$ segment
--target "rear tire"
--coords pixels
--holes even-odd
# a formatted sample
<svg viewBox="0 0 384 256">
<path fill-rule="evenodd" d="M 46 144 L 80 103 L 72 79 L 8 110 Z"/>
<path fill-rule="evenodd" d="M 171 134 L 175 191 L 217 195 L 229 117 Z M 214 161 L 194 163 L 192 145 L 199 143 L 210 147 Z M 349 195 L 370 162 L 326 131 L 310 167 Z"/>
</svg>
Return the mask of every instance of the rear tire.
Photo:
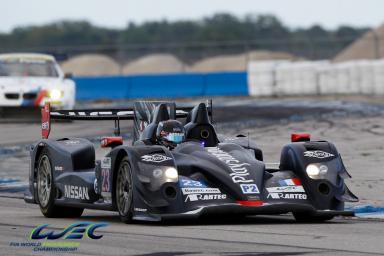
<svg viewBox="0 0 384 256">
<path fill-rule="evenodd" d="M 308 213 L 304 213 L 300 212 L 301 213 L 295 212 L 297 213 L 293 213 L 293 215 L 295 218 L 297 222 L 304 223 L 319 223 L 324 222 L 330 220 L 334 218 L 334 216 L 314 216 Z"/>
<path fill-rule="evenodd" d="M 54 204 L 55 198 L 56 198 L 57 190 L 54 183 L 51 160 L 50 156 L 47 150 L 44 149 L 40 155 L 38 162 L 37 171 L 37 201 L 40 207 L 41 212 L 45 217 L 52 218 L 64 217 L 73 218 L 80 217 L 85 209 L 79 208 L 58 206 Z"/>
<path fill-rule="evenodd" d="M 123 223 L 128 223 L 132 222 L 133 210 L 133 185 L 132 172 L 131 167 L 129 163 L 128 157 L 124 157 L 120 163 L 116 176 L 115 188 L 115 192 L 116 206 L 119 213 L 121 219 Z"/>
</svg>

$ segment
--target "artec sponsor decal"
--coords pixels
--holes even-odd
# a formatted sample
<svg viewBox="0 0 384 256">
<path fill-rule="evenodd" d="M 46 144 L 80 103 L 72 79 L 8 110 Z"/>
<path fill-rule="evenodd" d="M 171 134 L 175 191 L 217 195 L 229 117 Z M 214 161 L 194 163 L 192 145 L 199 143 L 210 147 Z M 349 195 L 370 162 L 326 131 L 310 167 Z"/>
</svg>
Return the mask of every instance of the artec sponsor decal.
<svg viewBox="0 0 384 256">
<path fill-rule="evenodd" d="M 307 199 L 307 195 L 304 193 L 269 193 L 268 197 L 266 198 L 279 199 L 292 199 L 301 200 L 305 200 Z"/>
<path fill-rule="evenodd" d="M 223 200 L 227 198 L 228 197 L 224 194 L 191 194 L 186 197 L 185 202 L 192 201 L 198 201 L 215 200 Z"/>
</svg>

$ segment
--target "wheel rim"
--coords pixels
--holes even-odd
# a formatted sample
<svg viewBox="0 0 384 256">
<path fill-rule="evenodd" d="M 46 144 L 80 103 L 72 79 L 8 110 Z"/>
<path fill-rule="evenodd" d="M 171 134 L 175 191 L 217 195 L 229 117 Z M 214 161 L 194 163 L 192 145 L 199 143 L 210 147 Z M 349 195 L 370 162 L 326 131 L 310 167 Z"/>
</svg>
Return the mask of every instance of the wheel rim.
<svg viewBox="0 0 384 256">
<path fill-rule="evenodd" d="M 51 190 L 52 186 L 51 165 L 48 156 L 44 155 L 41 159 L 39 164 L 38 175 L 38 193 L 39 201 L 42 207 L 46 207 L 48 204 Z"/>
<path fill-rule="evenodd" d="M 123 162 L 118 171 L 116 186 L 116 200 L 118 209 L 120 214 L 124 216 L 128 215 L 131 207 L 132 195 L 132 181 L 129 164 L 127 162 Z"/>
</svg>

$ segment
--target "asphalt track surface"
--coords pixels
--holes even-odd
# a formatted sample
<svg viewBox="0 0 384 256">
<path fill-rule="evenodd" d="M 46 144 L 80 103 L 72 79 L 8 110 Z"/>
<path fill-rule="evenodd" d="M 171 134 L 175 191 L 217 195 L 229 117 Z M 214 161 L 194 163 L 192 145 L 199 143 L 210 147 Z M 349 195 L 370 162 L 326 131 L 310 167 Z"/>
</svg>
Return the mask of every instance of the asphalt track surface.
<svg viewBox="0 0 384 256">
<path fill-rule="evenodd" d="M 97 231 L 97 235 L 104 235 L 100 240 L 93 240 L 86 238 L 80 241 L 80 246 L 76 252 L 66 253 L 50 253 L 54 255 L 176 255 L 267 255 L 275 256 L 282 255 L 384 255 L 384 222 L 343 219 L 338 219 L 320 224 L 296 224 L 291 216 L 267 217 L 262 216 L 239 219 L 205 219 L 197 221 L 181 221 L 156 224 L 137 223 L 133 224 L 122 224 L 116 213 L 97 211 L 87 211 L 78 221 L 87 221 L 108 222 L 110 226 L 104 227 Z M 47 219 L 42 216 L 37 205 L 27 205 L 20 199 L 2 197 L 0 201 L 0 237 L 1 255 L 39 255 L 50 254 L 46 252 L 34 252 L 32 247 L 18 247 L 10 246 L 10 242 L 27 242 L 30 231 L 37 225 L 48 223 L 53 230 L 58 231 L 74 221 L 70 219 Z"/>
<path fill-rule="evenodd" d="M 339 218 L 320 224 L 297 224 L 290 215 L 276 216 L 258 216 L 239 219 L 233 218 L 222 219 L 214 218 L 195 221 L 178 221 L 153 224 L 145 223 L 123 224 L 116 213 L 90 210 L 86 210 L 82 217 L 77 219 L 48 219 L 43 217 L 37 205 L 24 204 L 20 191 L 16 193 L 0 193 L 0 255 L 173 255 L 342 255 L 384 255 L 384 222 L 379 220 L 365 220 L 354 218 Z M 352 191 L 360 197 L 362 203 L 384 205 L 384 147 L 383 143 L 384 129 L 383 106 L 376 108 L 376 105 L 342 104 L 335 112 L 334 102 L 321 103 L 308 101 L 305 108 L 294 102 L 285 102 L 285 108 L 276 103 L 269 106 L 267 101 L 263 106 L 269 111 L 260 111 L 260 105 L 252 102 L 230 103 L 241 107 L 224 108 L 215 115 L 219 131 L 233 136 L 241 130 L 259 143 L 268 162 L 278 162 L 280 146 L 289 141 L 289 133 L 300 131 L 310 131 L 315 138 L 326 138 L 335 142 L 353 179 L 347 182 Z M 49 224 L 56 232 L 77 221 L 109 222 L 109 226 L 101 229 L 98 233 L 104 235 L 100 240 L 82 239 L 77 252 L 34 252 L 32 247 L 19 247 L 11 246 L 11 242 L 30 242 L 29 235 L 32 229 L 41 224 Z M 38 123 L 10 123 L 0 125 L 0 150 L 5 149 L 0 159 L 0 177 L 15 177 L 25 181 L 27 176 L 28 158 L 27 145 L 39 137 L 40 127 Z M 97 146 L 97 136 L 109 134 L 113 131 L 111 122 L 99 122 L 93 123 L 75 122 L 54 125 L 52 137 L 67 136 L 86 136 L 94 140 Z M 129 138 L 131 129 L 129 125 L 122 131 Z M 98 148 L 97 155 L 103 155 L 102 151 Z M 248 118 L 244 119 L 244 112 Z"/>
</svg>

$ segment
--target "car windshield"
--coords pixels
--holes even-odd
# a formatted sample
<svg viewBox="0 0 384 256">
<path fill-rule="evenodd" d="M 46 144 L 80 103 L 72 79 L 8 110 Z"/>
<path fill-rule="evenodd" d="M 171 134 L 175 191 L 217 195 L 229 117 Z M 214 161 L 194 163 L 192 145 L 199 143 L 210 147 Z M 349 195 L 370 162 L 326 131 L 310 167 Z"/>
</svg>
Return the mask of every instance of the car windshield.
<svg viewBox="0 0 384 256">
<path fill-rule="evenodd" d="M 34 61 L 14 60 L 0 60 L 0 76 L 5 76 L 28 77 L 58 77 L 58 73 L 53 62 L 51 61 L 40 61 L 32 60 Z"/>
</svg>

